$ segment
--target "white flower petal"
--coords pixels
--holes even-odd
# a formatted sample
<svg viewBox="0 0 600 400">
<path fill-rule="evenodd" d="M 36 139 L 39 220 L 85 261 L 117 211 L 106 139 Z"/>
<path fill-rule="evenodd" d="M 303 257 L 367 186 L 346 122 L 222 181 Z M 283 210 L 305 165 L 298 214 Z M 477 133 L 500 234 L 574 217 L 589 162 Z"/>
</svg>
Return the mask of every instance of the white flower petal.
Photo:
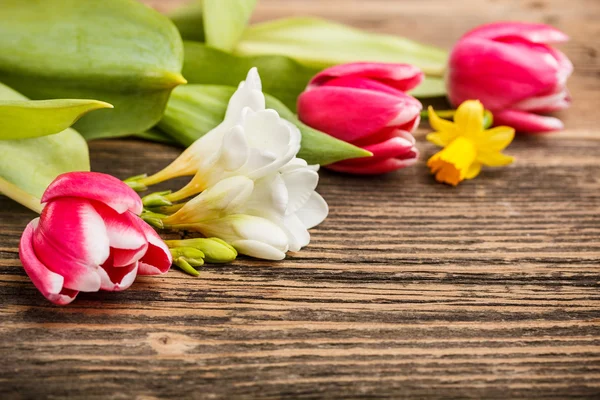
<svg viewBox="0 0 600 400">
<path fill-rule="evenodd" d="M 316 192 L 313 192 L 310 198 L 303 207 L 296 212 L 296 214 L 302 222 L 307 229 L 313 228 L 321 223 L 327 217 L 328 213 L 328 206 L 324 199 Z"/>
<path fill-rule="evenodd" d="M 254 190 L 247 203 L 244 208 L 244 213 L 263 217 L 275 222 L 282 219 L 286 212 L 289 197 L 288 190 L 281 174 L 277 173 L 272 175 L 265 177 L 255 181 Z"/>
<path fill-rule="evenodd" d="M 217 237 L 233 245 L 237 249 L 235 243 L 255 242 L 262 243 L 261 248 L 267 247 L 272 248 L 281 253 L 287 252 L 288 248 L 288 239 L 286 234 L 283 230 L 273 223 L 264 218 L 254 216 L 237 214 L 214 220 L 208 221 L 197 227 L 206 237 Z M 258 255 L 246 253 L 247 248 L 243 246 L 241 253 L 259 257 Z"/>
<path fill-rule="evenodd" d="M 225 170 L 232 171 L 239 169 L 247 162 L 249 155 L 249 146 L 245 136 L 245 132 L 241 126 L 237 125 L 224 135 L 219 161 Z"/>
<path fill-rule="evenodd" d="M 284 229 L 288 235 L 289 249 L 291 251 L 298 251 L 302 248 L 309 244 L 310 240 L 310 234 L 307 229 L 304 225 L 300 218 L 295 215 L 290 215 L 285 217 L 284 222 Z"/>
<path fill-rule="evenodd" d="M 239 240 L 231 243 L 231 245 L 241 254 L 261 259 L 278 261 L 285 259 L 286 253 L 280 250 L 269 245 L 259 241 L 249 240 Z"/>
<path fill-rule="evenodd" d="M 179 210 L 171 216 L 164 219 L 164 224 L 171 225 L 190 224 L 199 223 L 234 213 L 246 203 L 253 192 L 254 182 L 249 178 L 242 176 L 235 176 L 223 180 L 206 190 L 189 201 Z"/>
<path fill-rule="evenodd" d="M 282 174 L 282 177 L 288 190 L 289 198 L 286 211 L 286 215 L 290 215 L 295 213 L 306 204 L 317 186 L 319 177 L 318 173 L 307 168 L 299 168 L 287 173 Z"/>
<path fill-rule="evenodd" d="M 245 108 L 249 108 L 254 111 L 260 111 L 265 109 L 265 99 L 262 91 L 262 87 L 260 77 L 256 68 L 252 68 L 248 73 L 246 80 L 240 83 L 237 90 L 230 99 L 226 113 L 224 123 L 230 127 L 239 123 L 242 117 L 242 110 Z"/>
</svg>

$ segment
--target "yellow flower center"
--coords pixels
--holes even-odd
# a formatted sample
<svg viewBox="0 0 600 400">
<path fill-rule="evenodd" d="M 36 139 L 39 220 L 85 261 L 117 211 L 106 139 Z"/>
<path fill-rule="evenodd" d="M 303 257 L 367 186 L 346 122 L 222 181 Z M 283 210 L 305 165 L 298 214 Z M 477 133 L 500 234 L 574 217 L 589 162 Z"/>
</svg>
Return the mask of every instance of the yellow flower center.
<svg viewBox="0 0 600 400">
<path fill-rule="evenodd" d="M 474 163 L 477 153 L 474 143 L 470 140 L 460 135 L 449 144 L 449 145 L 429 159 L 427 165 L 431 170 L 438 182 L 446 183 L 455 186 L 464 179 L 470 166 Z"/>
</svg>

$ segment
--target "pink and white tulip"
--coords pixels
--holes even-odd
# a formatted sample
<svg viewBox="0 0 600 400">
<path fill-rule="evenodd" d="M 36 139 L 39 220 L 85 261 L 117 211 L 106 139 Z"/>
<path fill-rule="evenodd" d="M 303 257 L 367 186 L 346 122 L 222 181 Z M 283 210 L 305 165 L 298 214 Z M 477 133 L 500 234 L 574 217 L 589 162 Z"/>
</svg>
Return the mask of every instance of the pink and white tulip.
<svg viewBox="0 0 600 400">
<path fill-rule="evenodd" d="M 567 78 L 573 73 L 573 65 L 565 55 L 549 44 L 566 42 L 568 38 L 564 33 L 552 27 L 542 24 L 508 22 L 485 25 L 473 30 L 462 37 L 453 49 L 449 61 L 447 82 L 449 98 L 453 105 L 457 106 L 469 99 L 479 99 L 494 115 L 494 120 L 497 125 L 508 125 L 523 133 L 540 133 L 563 129 L 563 123 L 557 118 L 540 115 L 565 109 L 570 105 L 570 97 L 566 87 Z"/>
<path fill-rule="evenodd" d="M 153 275 L 166 273 L 171 266 L 172 258 L 168 248 L 154 230 L 137 216 L 142 210 L 141 198 L 124 183 L 110 175 L 88 172 L 74 172 L 61 175 L 49 186 L 41 200 L 45 204 L 40 217 L 32 220 L 23 233 L 20 244 L 20 258 L 28 275 L 34 284 L 47 299 L 58 305 L 65 305 L 73 301 L 79 292 L 118 291 L 127 289 L 138 275 Z"/>
<path fill-rule="evenodd" d="M 351 63 L 328 68 L 315 76 L 298 99 L 298 114 L 303 123 L 335 137 L 363 148 L 373 153 L 372 157 L 348 160 L 332 164 L 325 167 L 338 171 L 359 174 L 379 174 L 410 166 L 416 162 L 418 155 L 414 140 L 411 134 L 418 125 L 420 120 L 421 103 L 411 96 L 405 93 L 418 85 L 423 80 L 423 73 L 416 67 L 404 64 L 366 63 Z"/>
</svg>

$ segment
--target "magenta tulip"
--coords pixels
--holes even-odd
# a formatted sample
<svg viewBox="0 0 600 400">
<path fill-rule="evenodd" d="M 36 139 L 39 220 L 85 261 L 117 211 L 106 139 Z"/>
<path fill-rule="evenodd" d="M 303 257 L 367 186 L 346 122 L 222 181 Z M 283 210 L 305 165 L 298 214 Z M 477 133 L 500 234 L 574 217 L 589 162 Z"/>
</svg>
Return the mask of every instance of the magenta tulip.
<svg viewBox="0 0 600 400">
<path fill-rule="evenodd" d="M 69 304 L 79 292 L 116 291 L 127 289 L 138 275 L 155 275 L 167 272 L 173 261 L 168 248 L 155 231 L 138 216 L 142 209 L 141 198 L 124 183 L 109 175 L 87 172 L 74 172 L 61 175 L 49 186 L 41 199 L 45 205 L 40 217 L 30 222 L 23 233 L 20 244 L 20 257 L 26 272 L 40 292 L 50 301 L 59 305 Z"/>
<path fill-rule="evenodd" d="M 495 23 L 477 28 L 462 37 L 451 52 L 447 81 L 450 102 L 456 107 L 466 100 L 479 99 L 487 109 L 492 110 L 496 125 L 508 125 L 523 133 L 540 133 L 563 129 L 563 124 L 558 118 L 538 115 L 565 109 L 570 105 L 570 98 L 566 87 L 566 83 L 573 70 L 573 65 L 563 53 L 548 44 L 566 42 L 569 38 L 557 29 L 541 24 L 517 23 Z"/>
<path fill-rule="evenodd" d="M 419 155 L 411 133 L 419 124 L 422 106 L 419 101 L 405 93 L 419 84 L 423 78 L 422 72 L 414 66 L 402 64 L 366 63 L 351 63 L 332 67 L 323 71 L 315 76 L 298 99 L 298 114 L 303 123 L 335 137 L 363 148 L 373 153 L 372 157 L 353 159 L 332 164 L 325 167 L 338 171 L 359 174 L 379 174 L 403 168 L 415 163 Z"/>
</svg>

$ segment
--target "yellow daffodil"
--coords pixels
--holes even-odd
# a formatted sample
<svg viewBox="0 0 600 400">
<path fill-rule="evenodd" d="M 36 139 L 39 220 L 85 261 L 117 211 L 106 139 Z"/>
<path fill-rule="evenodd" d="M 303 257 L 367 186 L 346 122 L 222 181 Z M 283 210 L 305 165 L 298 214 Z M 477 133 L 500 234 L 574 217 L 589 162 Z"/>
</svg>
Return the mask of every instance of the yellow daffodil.
<svg viewBox="0 0 600 400">
<path fill-rule="evenodd" d="M 428 135 L 426 140 L 445 148 L 428 159 L 427 165 L 438 182 L 446 183 L 455 186 L 463 180 L 475 178 L 480 172 L 482 165 L 494 167 L 509 165 L 514 161 L 514 157 L 508 156 L 501 153 L 513 140 L 515 132 L 513 128 L 501 126 L 490 129 L 484 129 L 484 106 L 477 100 L 464 101 L 458 108 L 453 122 L 442 119 L 429 106 L 429 121 L 435 132 Z"/>
</svg>

